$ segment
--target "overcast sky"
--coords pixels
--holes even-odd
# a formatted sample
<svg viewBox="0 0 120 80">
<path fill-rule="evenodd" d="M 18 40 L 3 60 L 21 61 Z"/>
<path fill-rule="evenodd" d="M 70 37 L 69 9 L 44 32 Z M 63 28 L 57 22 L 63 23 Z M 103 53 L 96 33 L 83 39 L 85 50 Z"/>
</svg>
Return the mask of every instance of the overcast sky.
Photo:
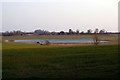
<svg viewBox="0 0 120 80">
<path fill-rule="evenodd" d="M 0 9 L 2 13 L 0 13 L 1 18 L 0 21 L 2 21 L 2 25 L 0 25 L 2 27 L 2 31 L 11 31 L 16 30 L 29 31 L 33 31 L 37 29 L 47 30 L 52 31 L 62 31 L 60 30 L 69 31 L 67 30 L 71 28 L 71 29 L 75 30 L 79 29 L 81 31 L 85 31 L 88 29 L 92 29 L 94 30 L 95 28 L 104 29 L 108 31 L 118 31 L 118 1 L 120 1 L 120 0 L 5 0 L 0 3 Z"/>
</svg>

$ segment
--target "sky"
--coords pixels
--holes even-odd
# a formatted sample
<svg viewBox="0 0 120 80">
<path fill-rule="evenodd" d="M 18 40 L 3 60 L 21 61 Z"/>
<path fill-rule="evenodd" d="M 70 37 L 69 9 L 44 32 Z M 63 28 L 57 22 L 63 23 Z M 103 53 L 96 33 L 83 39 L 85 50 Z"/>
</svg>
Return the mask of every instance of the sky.
<svg viewBox="0 0 120 80">
<path fill-rule="evenodd" d="M 105 29 L 106 31 L 117 32 L 118 30 L 118 1 L 120 1 L 120 0 L 1 0 L 0 5 L 0 27 L 0 31 L 11 31 L 15 30 L 28 31 L 33 31 L 37 29 L 39 29 L 51 31 L 68 31 L 68 29 L 84 31 L 86 31 L 89 29 L 95 30 L 95 28 L 101 29 Z"/>
</svg>

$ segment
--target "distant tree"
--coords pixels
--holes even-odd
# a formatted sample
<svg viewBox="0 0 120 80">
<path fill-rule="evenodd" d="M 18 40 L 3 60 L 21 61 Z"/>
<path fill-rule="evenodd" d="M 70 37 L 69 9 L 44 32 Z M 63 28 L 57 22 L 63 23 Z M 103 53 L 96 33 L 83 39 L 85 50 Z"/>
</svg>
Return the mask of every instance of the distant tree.
<svg viewBox="0 0 120 80">
<path fill-rule="evenodd" d="M 9 32 L 10 31 L 7 31 L 2 34 L 4 36 L 11 36 Z"/>
<path fill-rule="evenodd" d="M 60 31 L 60 35 L 64 35 L 66 33 L 64 31 Z"/>
<path fill-rule="evenodd" d="M 82 31 L 81 34 L 84 34 L 84 31 Z"/>
<path fill-rule="evenodd" d="M 40 30 L 35 30 L 34 33 L 40 35 L 49 35 L 50 33 L 51 32 L 44 30 L 42 30 L 38 29 Z"/>
<path fill-rule="evenodd" d="M 94 32 L 94 33 L 98 33 L 99 31 L 99 29 L 97 27 Z"/>
<path fill-rule="evenodd" d="M 97 27 L 94 32 L 93 41 L 94 39 L 94 44 L 97 45 L 98 45 L 100 41 L 99 34 L 98 36 L 99 29 Z"/>
<path fill-rule="evenodd" d="M 69 34 L 74 34 L 74 31 L 71 29 L 69 29 Z"/>
<path fill-rule="evenodd" d="M 103 29 L 98 32 L 102 34 L 107 32 L 105 30 L 105 29 Z"/>
<path fill-rule="evenodd" d="M 79 34 L 79 30 L 77 28 L 76 33 L 77 34 Z"/>
<path fill-rule="evenodd" d="M 52 35 L 56 35 L 58 33 L 54 32 L 49 33 Z"/>
<path fill-rule="evenodd" d="M 33 32 L 39 35 L 43 35 L 44 33 L 44 31 L 42 30 L 36 30 Z"/>
<path fill-rule="evenodd" d="M 92 30 L 90 29 L 88 30 L 87 31 L 88 34 L 92 33 Z"/>
</svg>

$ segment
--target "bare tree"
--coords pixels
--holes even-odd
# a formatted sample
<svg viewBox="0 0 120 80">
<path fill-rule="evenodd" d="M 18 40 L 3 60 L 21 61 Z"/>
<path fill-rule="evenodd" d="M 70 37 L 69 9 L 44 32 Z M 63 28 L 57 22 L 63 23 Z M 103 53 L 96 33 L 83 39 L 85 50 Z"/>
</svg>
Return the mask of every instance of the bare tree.
<svg viewBox="0 0 120 80">
<path fill-rule="evenodd" d="M 100 43 L 100 40 L 98 32 L 99 32 L 99 29 L 96 28 L 94 32 L 93 41 L 94 39 L 94 44 L 97 45 Z"/>
</svg>

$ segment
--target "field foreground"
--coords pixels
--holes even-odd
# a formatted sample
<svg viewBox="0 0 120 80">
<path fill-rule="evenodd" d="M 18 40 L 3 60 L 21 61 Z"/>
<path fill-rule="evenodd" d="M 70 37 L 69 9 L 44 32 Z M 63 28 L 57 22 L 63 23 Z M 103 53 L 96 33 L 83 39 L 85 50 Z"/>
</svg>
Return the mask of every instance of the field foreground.
<svg viewBox="0 0 120 80">
<path fill-rule="evenodd" d="M 3 43 L 3 52 L 2 56 L 3 60 L 3 79 L 8 78 L 100 78 L 117 79 L 119 75 L 118 74 L 118 45 L 110 45 L 86 46 L 41 46 L 37 44 L 16 43 Z"/>
</svg>

